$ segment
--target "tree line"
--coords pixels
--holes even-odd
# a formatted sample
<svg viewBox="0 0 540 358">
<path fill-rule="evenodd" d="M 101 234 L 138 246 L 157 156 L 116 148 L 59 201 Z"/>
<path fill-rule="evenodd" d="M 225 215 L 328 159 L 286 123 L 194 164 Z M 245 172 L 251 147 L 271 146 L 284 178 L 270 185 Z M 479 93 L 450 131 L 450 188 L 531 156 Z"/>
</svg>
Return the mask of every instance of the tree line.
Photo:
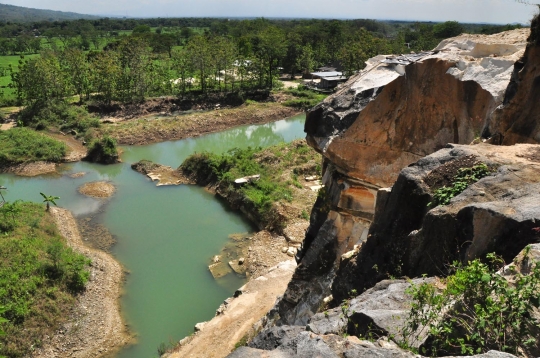
<svg viewBox="0 0 540 358">
<path fill-rule="evenodd" d="M 302 20 L 276 21 L 264 19 L 230 21 L 214 19 L 206 30 L 197 33 L 186 27 L 175 31 L 163 28 L 152 29 L 148 24 L 135 23 L 131 33 L 113 38 L 102 47 L 101 36 L 93 24 L 106 24 L 111 20 L 81 20 L 63 23 L 67 26 L 45 30 L 53 38 L 58 38 L 62 45 L 40 50 L 41 56 L 31 59 L 21 59 L 18 68 L 11 68 L 12 86 L 15 90 L 19 103 L 27 105 L 78 95 L 81 101 L 93 98 L 108 103 L 115 101 L 128 102 L 144 100 L 147 96 L 201 94 L 212 92 L 230 92 L 273 87 L 279 72 L 293 76 L 300 73 L 308 73 L 320 66 L 331 64 L 339 65 L 348 76 L 363 68 L 365 60 L 378 54 L 399 53 L 432 49 L 442 39 L 462 33 L 466 29 L 460 24 L 452 21 L 438 24 L 419 24 L 401 29 L 391 37 L 391 29 L 387 24 L 372 20 Z M 15 40 L 21 43 L 21 47 L 31 48 L 39 38 L 20 35 Z M 197 24 L 205 24 L 206 19 L 192 19 Z"/>
</svg>

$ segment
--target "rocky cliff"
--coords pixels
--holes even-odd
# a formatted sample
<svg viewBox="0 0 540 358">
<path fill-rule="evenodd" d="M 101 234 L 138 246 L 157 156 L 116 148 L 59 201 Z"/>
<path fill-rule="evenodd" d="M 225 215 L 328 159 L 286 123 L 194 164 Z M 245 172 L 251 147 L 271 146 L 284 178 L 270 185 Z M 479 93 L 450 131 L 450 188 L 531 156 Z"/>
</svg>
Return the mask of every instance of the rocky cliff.
<svg viewBox="0 0 540 358">
<path fill-rule="evenodd" d="M 369 227 L 375 213 L 375 203 L 380 188 L 392 185 L 396 180 L 401 169 L 442 148 L 448 143 L 469 144 L 481 135 L 494 132 L 493 112 L 505 101 L 506 89 L 516 75 L 514 64 L 522 58 L 526 47 L 528 30 L 517 30 L 490 36 L 464 35 L 443 41 L 434 51 L 406 56 L 379 56 L 368 61 L 366 69 L 352 78 L 338 91 L 308 113 L 305 128 L 308 142 L 323 155 L 323 181 L 325 188 L 314 207 L 303 247 L 298 256 L 299 266 L 276 312 L 279 324 L 304 324 L 317 311 L 322 299 L 329 294 L 341 256 L 366 240 Z M 408 233 L 418 227 L 429 198 L 428 194 L 421 201 L 408 201 L 400 229 Z M 512 126 L 501 123 L 500 128 Z M 401 250 L 396 245 L 391 250 Z"/>
<path fill-rule="evenodd" d="M 400 357 L 408 354 L 384 340 L 374 343 L 342 338 L 343 334 L 362 335 L 361 327 L 377 327 L 379 335 L 394 337 L 400 322 L 393 318 L 404 314 L 407 299 L 394 293 L 395 289 L 403 294 L 406 281 L 383 281 L 392 277 L 445 276 L 448 263 L 455 261 L 466 262 L 495 251 L 508 263 L 528 244 L 540 241 L 537 222 L 540 218 L 540 148 L 536 145 L 540 140 L 540 103 L 537 92 L 540 57 L 540 42 L 526 30 L 516 30 L 490 36 L 463 35 L 443 41 L 433 52 L 400 56 L 379 56 L 368 61 L 366 69 L 352 78 L 338 91 L 308 113 L 305 128 L 308 142 L 323 155 L 323 188 L 313 209 L 303 245 L 297 256 L 298 266 L 284 295 L 267 317 L 265 329 L 245 348 L 236 353 L 235 357 L 312 356 L 368 357 L 373 355 Z M 485 167 L 484 178 L 467 182 L 468 187 L 445 205 L 437 205 L 434 194 L 444 186 L 451 186 L 462 168 Z M 356 307 L 344 310 L 340 303 L 346 299 Z M 322 315 L 321 307 L 336 307 Z M 538 21 L 533 20 L 533 34 L 537 33 Z"/>
</svg>

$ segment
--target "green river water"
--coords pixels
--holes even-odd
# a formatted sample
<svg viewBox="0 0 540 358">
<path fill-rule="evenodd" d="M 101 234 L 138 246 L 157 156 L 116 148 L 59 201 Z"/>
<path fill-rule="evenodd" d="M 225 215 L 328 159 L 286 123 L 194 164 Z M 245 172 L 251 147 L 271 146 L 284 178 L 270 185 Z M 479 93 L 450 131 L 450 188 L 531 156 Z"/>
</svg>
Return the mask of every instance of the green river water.
<svg viewBox="0 0 540 358">
<path fill-rule="evenodd" d="M 63 165 L 61 175 L 24 178 L 6 174 L 0 175 L 0 184 L 7 187 L 6 200 L 41 201 L 39 192 L 62 197 L 57 204 L 72 211 L 75 216 L 93 216 L 96 221 L 105 225 L 117 240 L 111 251 L 129 272 L 125 285 L 121 305 L 125 320 L 137 337 L 137 342 L 118 353 L 116 358 L 146 358 L 157 357 L 157 348 L 161 342 L 176 342 L 181 338 L 192 333 L 194 324 L 211 319 L 220 303 L 245 282 L 232 274 L 215 281 L 207 268 L 210 258 L 218 253 L 232 233 L 249 232 L 255 230 L 252 225 L 202 188 L 195 186 L 157 186 L 148 179 L 130 168 L 131 164 L 142 159 L 176 167 L 190 154 L 206 150 L 219 153 L 235 147 L 241 148 L 271 145 L 304 137 L 303 128 L 305 114 L 288 119 L 262 125 L 240 127 L 196 138 L 142 146 L 123 147 L 122 163 L 106 166 L 81 162 Z M 116 186 L 117 192 L 110 200 L 104 201 L 85 197 L 76 191 L 82 183 L 108 179 Z M 87 172 L 82 178 L 70 178 L 69 173 Z"/>
</svg>

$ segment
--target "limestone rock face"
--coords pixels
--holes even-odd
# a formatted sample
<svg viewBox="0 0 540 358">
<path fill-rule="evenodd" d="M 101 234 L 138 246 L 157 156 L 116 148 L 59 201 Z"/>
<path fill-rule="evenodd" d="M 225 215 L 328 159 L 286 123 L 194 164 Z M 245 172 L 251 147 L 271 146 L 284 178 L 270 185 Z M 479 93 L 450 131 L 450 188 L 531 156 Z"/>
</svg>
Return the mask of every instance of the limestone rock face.
<svg viewBox="0 0 540 358">
<path fill-rule="evenodd" d="M 358 254 L 350 259 L 342 261 L 333 284 L 332 293 L 338 302 L 354 289 L 361 292 L 389 275 L 415 277 L 425 274 L 432 275 L 444 275 L 446 265 L 456 260 L 463 262 L 483 257 L 488 253 L 495 252 L 509 262 L 528 244 L 536 243 L 540 238 L 537 229 L 540 213 L 540 147 L 533 145 L 498 146 L 481 144 L 473 146 L 451 145 L 402 170 L 390 193 L 387 189 L 377 200 L 377 212 L 367 240 Z M 466 190 L 452 199 L 449 204 L 432 208 L 428 204 L 433 200 L 433 193 L 439 184 L 433 179 L 475 162 L 484 162 L 493 170 L 491 174 L 470 185 Z"/>
<path fill-rule="evenodd" d="M 264 334 L 269 340 L 265 342 L 263 338 L 256 344 L 250 343 L 249 347 L 241 347 L 228 356 L 230 358 L 275 358 L 310 358 L 314 357 L 325 358 L 337 358 L 341 357 L 352 358 L 370 358 L 374 357 L 387 358 L 410 358 L 419 357 L 410 352 L 405 351 L 399 348 L 395 343 L 384 340 L 373 342 L 358 339 L 357 337 L 351 336 L 345 338 L 341 336 L 332 334 L 326 335 L 317 335 L 311 332 L 300 330 L 296 327 L 283 326 L 280 331 L 274 330 L 270 332 L 264 332 Z M 267 343 L 279 342 L 273 346 Z M 296 333 L 292 335 L 289 333 Z"/>
<path fill-rule="evenodd" d="M 304 325 L 319 308 L 323 298 L 333 293 L 330 288 L 339 269 L 342 278 L 332 285 L 337 303 L 354 287 L 369 288 L 392 272 L 398 277 L 405 273 L 415 273 L 438 267 L 450 255 L 442 254 L 447 247 L 431 243 L 426 237 L 447 227 L 440 222 L 451 219 L 435 210 L 426 220 L 433 220 L 433 225 L 418 233 L 412 233 L 422 226 L 433 193 L 408 176 L 424 164 L 417 164 L 415 169 L 399 174 L 401 169 L 415 162 L 423 163 L 423 157 L 443 148 L 449 143 L 468 144 L 482 135 L 501 131 L 516 127 L 507 121 L 492 119 L 492 113 L 509 98 L 507 87 L 519 69 L 513 65 L 524 55 L 529 30 L 521 29 L 493 35 L 463 35 L 443 41 L 435 50 L 425 53 L 395 57 L 378 56 L 368 61 L 366 69 L 354 76 L 335 93 L 308 113 L 305 126 L 308 143 L 323 155 L 323 188 L 314 207 L 304 242 L 296 257 L 299 265 L 287 290 L 275 310 L 276 323 L 283 325 Z M 485 206 L 463 211 L 459 217 L 468 215 L 475 223 L 496 208 Z M 361 256 L 365 270 L 355 271 L 345 280 L 345 262 L 353 263 Z M 368 239 L 368 228 L 375 217 L 372 231 L 378 226 L 385 233 L 376 241 Z M 423 250 L 440 249 L 436 264 L 430 264 L 431 258 L 422 257 Z M 361 246 L 359 254 L 340 259 L 343 254 L 352 250 L 356 244 Z M 483 253 L 475 250 L 476 244 L 467 251 L 472 258 Z M 431 246 L 413 251 L 410 242 Z M 530 81 L 529 77 L 521 82 L 526 93 Z M 489 224 L 502 225 L 508 223 L 494 218 Z M 381 262 L 386 269 L 376 271 L 371 268 Z M 399 213 L 390 214 L 390 207 L 400 207 Z M 482 242 L 480 229 L 476 230 L 477 243 Z M 485 234 L 498 231 L 485 227 Z M 401 238 L 390 241 L 385 241 L 388 236 Z M 412 270 L 413 265 L 419 265 L 416 271 Z M 407 262 L 402 258 L 407 251 Z M 393 189 L 381 189 L 393 185 Z"/>
<path fill-rule="evenodd" d="M 308 113 L 305 128 L 309 142 L 317 149 L 343 173 L 350 177 L 381 186 L 391 185 L 395 180 L 401 168 L 441 148 L 447 143 L 467 144 L 480 135 L 484 126 L 494 109 L 502 103 L 504 92 L 511 78 L 514 63 L 523 55 L 526 43 L 527 30 L 516 30 L 510 32 L 488 36 L 465 35 L 443 41 L 436 49 L 406 66 L 381 63 L 381 56 L 372 59 L 364 71 L 350 79 L 342 89 Z"/>
<path fill-rule="evenodd" d="M 524 56 L 514 67 L 511 84 L 508 88 L 503 104 L 499 106 L 493 114 L 488 124 L 484 130 L 483 136 L 488 137 L 493 137 L 492 142 L 496 144 L 511 145 L 517 143 L 540 143 L 540 111 L 538 111 L 538 105 L 540 102 L 540 68 L 538 65 L 540 57 L 540 46 L 529 46 Z"/>
</svg>

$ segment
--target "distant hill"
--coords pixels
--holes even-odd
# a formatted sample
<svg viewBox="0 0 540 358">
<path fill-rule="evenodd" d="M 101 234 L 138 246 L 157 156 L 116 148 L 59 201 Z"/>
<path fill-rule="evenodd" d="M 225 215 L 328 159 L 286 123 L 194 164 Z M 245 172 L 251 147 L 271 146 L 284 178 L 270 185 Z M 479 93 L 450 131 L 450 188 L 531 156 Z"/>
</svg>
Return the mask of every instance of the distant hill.
<svg viewBox="0 0 540 358">
<path fill-rule="evenodd" d="M 49 10 L 36 9 L 3 4 L 0 4 L 0 21 L 5 22 L 27 22 L 48 21 L 65 20 L 88 19 L 96 19 L 100 17 L 96 16 L 75 13 Z"/>
</svg>

